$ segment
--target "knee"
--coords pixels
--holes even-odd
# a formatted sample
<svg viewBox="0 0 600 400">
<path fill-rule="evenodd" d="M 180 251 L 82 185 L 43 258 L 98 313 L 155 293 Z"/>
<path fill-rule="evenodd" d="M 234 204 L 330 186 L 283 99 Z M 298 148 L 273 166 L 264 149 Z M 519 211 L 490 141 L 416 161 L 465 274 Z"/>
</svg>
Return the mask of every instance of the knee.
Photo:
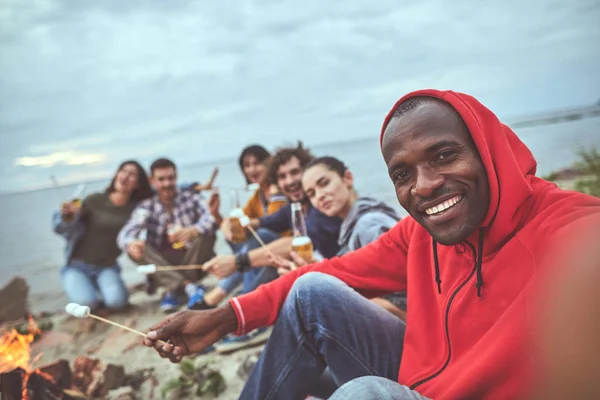
<svg viewBox="0 0 600 400">
<path fill-rule="evenodd" d="M 98 308 L 100 301 L 92 285 L 88 282 L 86 277 L 80 272 L 69 268 L 65 268 L 62 273 L 62 277 L 63 287 L 69 301 L 75 303 L 90 307 L 93 310 Z"/>
<path fill-rule="evenodd" d="M 290 293 L 304 298 L 317 297 L 321 298 L 324 296 L 328 297 L 331 296 L 335 296 L 336 292 L 345 288 L 349 288 L 344 282 L 330 275 L 318 272 L 310 272 L 303 275 L 296 280 L 293 285 Z"/>
<path fill-rule="evenodd" d="M 128 294 L 127 290 L 122 290 L 125 288 L 115 288 L 104 291 L 103 296 L 104 304 L 107 308 L 117 310 L 127 307 L 129 294 Z"/>
<path fill-rule="evenodd" d="M 329 275 L 317 272 L 310 272 L 303 275 L 295 281 L 285 302 L 285 306 L 294 308 L 299 307 L 307 318 L 316 314 L 333 312 L 344 305 L 340 303 L 345 298 L 344 291 L 352 289 L 339 279 Z"/>
<path fill-rule="evenodd" d="M 411 396 L 411 391 L 397 383 L 386 378 L 374 376 L 364 376 L 352 380 L 346 383 L 336 390 L 331 399 L 338 400 L 353 399 L 358 398 L 368 400 L 417 399 Z"/>
</svg>

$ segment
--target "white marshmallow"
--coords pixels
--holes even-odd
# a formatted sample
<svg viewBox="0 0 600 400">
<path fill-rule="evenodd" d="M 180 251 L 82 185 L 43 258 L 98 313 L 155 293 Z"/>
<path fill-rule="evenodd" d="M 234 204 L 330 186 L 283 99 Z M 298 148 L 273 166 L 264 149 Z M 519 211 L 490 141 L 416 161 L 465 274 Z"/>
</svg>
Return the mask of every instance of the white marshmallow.
<svg viewBox="0 0 600 400">
<path fill-rule="evenodd" d="M 85 318 L 89 316 L 90 312 L 90 307 L 81 305 L 76 303 L 69 303 L 65 308 L 66 312 L 78 318 Z"/>
<path fill-rule="evenodd" d="M 71 314 L 76 317 L 79 318 L 87 318 L 90 314 L 90 307 L 86 306 L 79 305 L 78 307 L 74 309 L 74 310 Z"/>
<path fill-rule="evenodd" d="M 80 305 L 76 303 L 68 303 L 65 308 L 65 311 L 69 314 L 73 314 L 74 310 L 79 307 L 80 307 Z"/>
<path fill-rule="evenodd" d="M 137 270 L 139 273 L 148 274 L 156 273 L 157 269 L 156 265 L 152 264 L 147 264 L 149 265 L 141 265 L 137 267 Z"/>
<path fill-rule="evenodd" d="M 244 215 L 238 220 L 240 220 L 240 224 L 245 228 L 245 227 L 249 226 L 251 221 L 249 217 L 245 215 Z"/>
</svg>

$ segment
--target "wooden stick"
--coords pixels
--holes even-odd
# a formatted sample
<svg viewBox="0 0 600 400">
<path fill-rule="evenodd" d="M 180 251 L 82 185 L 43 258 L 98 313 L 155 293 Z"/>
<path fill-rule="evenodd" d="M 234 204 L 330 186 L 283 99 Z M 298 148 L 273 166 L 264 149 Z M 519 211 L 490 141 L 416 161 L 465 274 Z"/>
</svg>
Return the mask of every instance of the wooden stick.
<svg viewBox="0 0 600 400">
<path fill-rule="evenodd" d="M 259 243 L 263 248 L 268 251 L 268 249 L 266 249 L 266 245 L 262 239 L 257 233 L 251 225 L 248 225 L 247 227 Z"/>
<path fill-rule="evenodd" d="M 142 332 L 129 327 L 104 318 L 93 314 L 89 314 L 89 318 L 90 317 L 95 319 L 126 330 L 130 332 L 143 337 L 147 337 L 147 335 Z M 158 344 L 159 343 L 163 345 L 167 343 L 161 340 L 158 340 Z"/>
<path fill-rule="evenodd" d="M 250 224 L 247 227 L 259 243 L 263 249 L 267 252 L 267 254 L 273 257 L 274 257 L 273 253 L 266 247 L 266 245 L 262 239 Z"/>
<path fill-rule="evenodd" d="M 157 272 L 162 271 L 183 270 L 191 270 L 202 269 L 204 265 L 186 265 L 184 266 L 156 266 L 156 270 Z"/>
</svg>

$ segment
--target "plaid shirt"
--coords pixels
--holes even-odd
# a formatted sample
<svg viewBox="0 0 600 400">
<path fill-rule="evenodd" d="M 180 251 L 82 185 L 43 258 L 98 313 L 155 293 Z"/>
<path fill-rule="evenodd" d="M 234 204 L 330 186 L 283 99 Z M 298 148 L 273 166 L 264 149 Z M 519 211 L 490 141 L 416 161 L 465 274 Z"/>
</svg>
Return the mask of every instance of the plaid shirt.
<svg viewBox="0 0 600 400">
<path fill-rule="evenodd" d="M 139 239 L 139 235 L 144 231 L 146 232 L 146 242 L 156 248 L 161 247 L 165 233 L 169 224 L 177 224 L 183 227 L 195 226 L 201 235 L 215 233 L 217 227 L 213 216 L 210 212 L 205 200 L 201 199 L 199 195 L 191 191 L 179 190 L 173 202 L 173 211 L 171 216 L 165 207 L 159 200 L 158 194 L 139 203 L 129 220 L 122 229 L 117 238 L 117 244 L 121 249 L 126 250 L 128 244 Z"/>
</svg>

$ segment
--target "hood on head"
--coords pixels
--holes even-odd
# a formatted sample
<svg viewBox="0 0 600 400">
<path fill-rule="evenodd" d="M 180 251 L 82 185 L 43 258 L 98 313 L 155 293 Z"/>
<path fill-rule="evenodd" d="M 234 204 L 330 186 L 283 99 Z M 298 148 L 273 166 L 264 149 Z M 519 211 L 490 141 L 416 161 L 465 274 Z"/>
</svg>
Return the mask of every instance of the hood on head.
<svg viewBox="0 0 600 400">
<path fill-rule="evenodd" d="M 380 147 L 385 130 L 392 118 L 394 112 L 400 104 L 413 97 L 432 97 L 444 101 L 456 110 L 465 123 L 481 156 L 488 177 L 490 192 L 490 204 L 481 228 L 485 228 L 486 236 L 485 254 L 492 252 L 511 236 L 524 221 L 528 208 L 524 205 L 533 194 L 531 180 L 535 175 L 537 164 L 531 152 L 509 127 L 500 122 L 494 113 L 472 96 L 456 92 L 427 89 L 409 93 L 396 102 L 384 121 L 380 137 Z"/>
</svg>

